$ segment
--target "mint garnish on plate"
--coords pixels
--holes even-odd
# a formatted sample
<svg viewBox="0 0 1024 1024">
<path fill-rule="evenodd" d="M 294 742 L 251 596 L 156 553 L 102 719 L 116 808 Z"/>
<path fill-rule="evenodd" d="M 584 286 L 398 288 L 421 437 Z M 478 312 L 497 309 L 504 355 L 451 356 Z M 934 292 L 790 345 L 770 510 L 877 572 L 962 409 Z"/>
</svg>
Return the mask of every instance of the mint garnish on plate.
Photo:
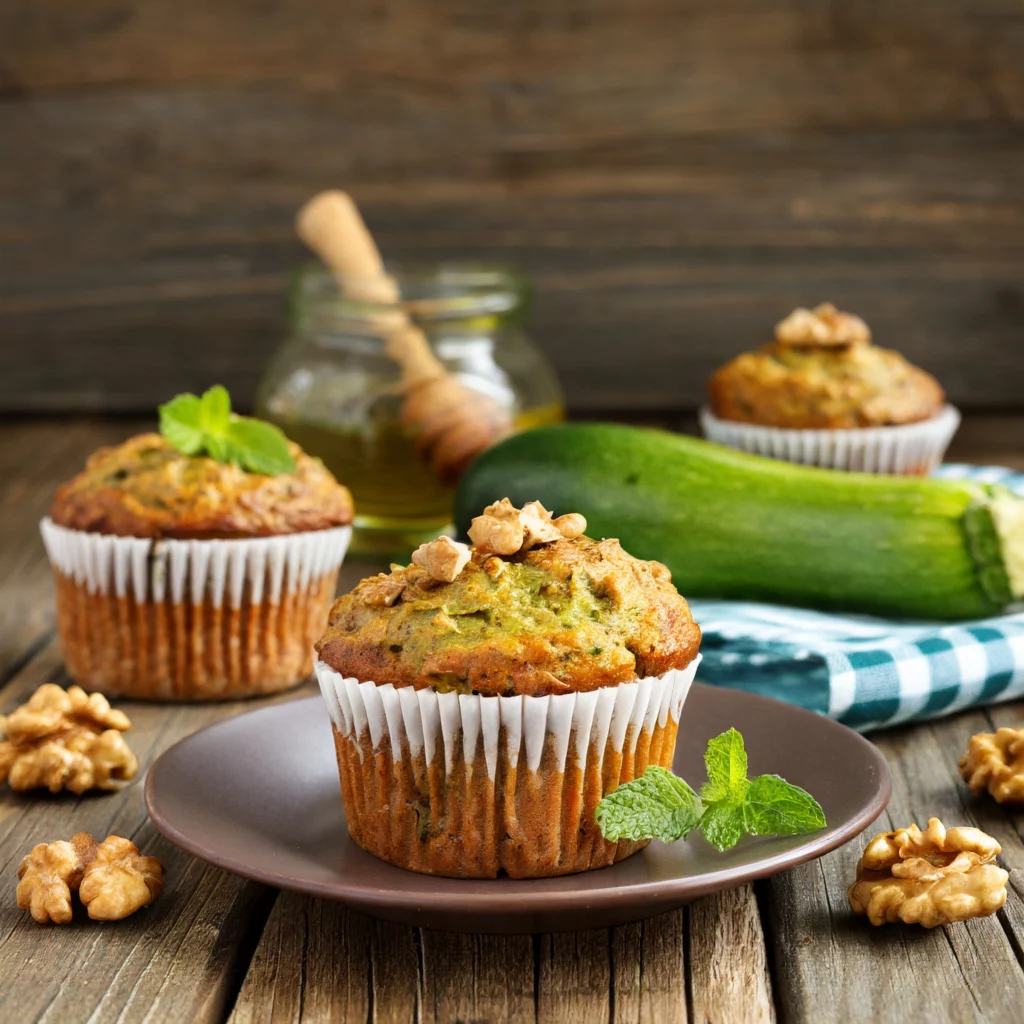
<svg viewBox="0 0 1024 1024">
<path fill-rule="evenodd" d="M 159 407 L 160 432 L 178 451 L 190 456 L 205 454 L 220 462 L 234 464 L 249 472 L 270 475 L 277 475 L 294 472 L 296 465 L 289 449 L 286 437 L 276 426 L 261 420 L 232 413 L 229 393 L 223 386 L 217 385 L 207 390 L 201 397 L 188 393 L 181 394 Z"/>
<path fill-rule="evenodd" d="M 596 821 L 606 840 L 654 838 L 669 842 L 684 838 L 698 826 L 706 839 L 722 852 L 733 847 L 743 835 L 772 836 L 804 834 L 823 828 L 827 824 L 821 807 L 810 794 L 776 775 L 761 775 L 750 781 L 747 776 L 747 758 L 741 734 L 733 728 L 709 741 L 704 757 L 708 778 L 698 795 L 686 782 L 660 766 L 649 766 L 643 776 L 622 785 L 601 800 L 595 812 Z"/>
</svg>

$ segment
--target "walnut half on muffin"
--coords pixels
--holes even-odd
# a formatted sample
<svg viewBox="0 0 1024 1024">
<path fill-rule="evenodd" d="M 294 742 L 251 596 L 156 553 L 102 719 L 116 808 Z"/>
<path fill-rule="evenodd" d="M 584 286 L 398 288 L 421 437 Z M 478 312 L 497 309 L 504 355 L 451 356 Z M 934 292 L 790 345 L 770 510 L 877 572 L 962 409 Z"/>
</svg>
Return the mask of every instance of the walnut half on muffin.
<svg viewBox="0 0 1024 1024">
<path fill-rule="evenodd" d="M 316 646 L 318 677 L 331 714 L 349 832 L 358 844 L 381 858 L 412 870 L 463 877 L 528 877 L 568 873 L 611 864 L 645 844 L 604 841 L 593 819 L 600 798 L 654 764 L 671 767 L 681 706 L 696 669 L 700 632 L 664 565 L 634 559 L 614 540 L 588 539 L 582 515 L 554 518 L 536 502 L 517 510 L 505 500 L 490 507 L 475 523 L 479 543 L 471 548 L 443 539 L 435 552 L 420 549 L 411 565 L 368 579 L 335 603 L 326 632 Z"/>
</svg>

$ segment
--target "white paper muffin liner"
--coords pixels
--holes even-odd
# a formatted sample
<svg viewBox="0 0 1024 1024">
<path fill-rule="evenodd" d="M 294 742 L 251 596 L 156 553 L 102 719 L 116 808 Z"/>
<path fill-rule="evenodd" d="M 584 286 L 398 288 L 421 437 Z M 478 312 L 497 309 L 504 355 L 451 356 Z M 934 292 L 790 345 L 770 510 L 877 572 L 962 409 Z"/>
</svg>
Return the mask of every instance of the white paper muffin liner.
<svg viewBox="0 0 1024 1024">
<path fill-rule="evenodd" d="M 700 420 L 703 433 L 710 441 L 747 452 L 786 461 L 825 468 L 890 475 L 926 475 L 938 466 L 959 425 L 961 417 L 955 406 L 947 405 L 939 415 L 923 422 L 894 426 L 830 430 L 777 428 L 718 419 L 708 408 L 701 409 Z"/>
<path fill-rule="evenodd" d="M 69 674 L 82 685 L 118 695 L 150 699 L 225 699 L 275 691 L 299 682 L 311 672 L 310 648 L 322 631 L 351 533 L 351 526 L 263 538 L 192 540 L 121 537 L 68 529 L 43 518 L 41 534 L 57 579 L 58 624 Z"/>
<path fill-rule="evenodd" d="M 412 870 L 460 876 L 491 877 L 503 870 L 514 877 L 567 873 L 607 865 L 646 844 L 604 841 L 593 822 L 593 811 L 603 794 L 644 772 L 650 763 L 671 767 L 680 713 L 697 669 L 699 657 L 684 670 L 591 691 L 545 696 L 488 696 L 384 685 L 343 676 L 319 660 L 314 667 L 334 728 L 347 820 L 353 839 L 373 854 Z"/>
</svg>

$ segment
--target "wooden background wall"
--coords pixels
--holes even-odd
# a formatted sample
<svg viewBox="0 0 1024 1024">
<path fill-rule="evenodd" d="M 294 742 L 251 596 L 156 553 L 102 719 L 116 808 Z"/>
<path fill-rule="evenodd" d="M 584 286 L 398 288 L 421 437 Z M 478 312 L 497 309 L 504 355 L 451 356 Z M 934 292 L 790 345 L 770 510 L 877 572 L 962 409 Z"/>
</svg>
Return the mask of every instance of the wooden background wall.
<svg viewBox="0 0 1024 1024">
<path fill-rule="evenodd" d="M 175 391 L 223 380 L 245 401 L 282 330 L 282 294 L 288 272 L 303 256 L 290 227 L 295 207 L 321 186 L 345 185 L 359 198 L 387 254 L 404 259 L 462 256 L 519 264 L 536 282 L 533 333 L 555 360 L 576 409 L 693 408 L 715 363 L 764 339 L 769 326 L 793 305 L 828 298 L 864 314 L 877 335 L 941 375 L 955 400 L 972 407 L 1024 407 L 1024 5 L 1018 0 L 481 0 L 4 0 L 0 7 L 0 410 L 146 409 Z"/>
</svg>

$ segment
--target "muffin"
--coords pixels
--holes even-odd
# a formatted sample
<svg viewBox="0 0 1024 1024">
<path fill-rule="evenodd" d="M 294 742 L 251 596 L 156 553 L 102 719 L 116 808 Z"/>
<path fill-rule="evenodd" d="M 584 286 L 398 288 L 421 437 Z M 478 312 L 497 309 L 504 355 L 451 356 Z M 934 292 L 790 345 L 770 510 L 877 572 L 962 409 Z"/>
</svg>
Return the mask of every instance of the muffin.
<svg viewBox="0 0 1024 1024">
<path fill-rule="evenodd" d="M 269 693 L 292 686 L 311 674 L 311 646 L 322 632 L 351 530 L 353 511 L 350 495 L 320 463 L 280 437 L 291 471 L 275 475 L 250 471 L 204 454 L 185 454 L 162 435 L 147 433 L 92 454 L 82 472 L 59 489 L 41 530 L 56 577 L 57 623 L 69 675 L 85 688 L 123 697 L 159 700 L 224 700 Z"/>
<path fill-rule="evenodd" d="M 959 423 L 959 413 L 946 403 L 943 389 L 931 375 L 908 362 L 900 353 L 874 346 L 865 321 L 826 303 L 813 310 L 797 309 L 775 327 L 775 338 L 756 352 L 741 354 L 716 372 L 709 383 L 710 408 L 702 411 L 702 428 L 710 440 L 755 453 L 823 467 L 907 475 L 925 475 L 939 463 Z"/>
<path fill-rule="evenodd" d="M 349 833 L 358 845 L 383 860 L 419 872 L 459 877 L 542 877 L 608 866 L 645 846 L 645 842 L 606 842 L 593 819 L 600 798 L 653 765 L 671 767 L 681 708 L 697 667 L 700 631 L 663 564 L 634 559 L 614 540 L 595 541 L 583 535 L 583 516 L 553 517 L 535 501 L 519 511 L 505 499 L 473 521 L 471 547 L 443 538 L 414 551 L 412 564 L 365 580 L 331 607 L 328 629 L 317 645 L 316 672 L 330 713 Z"/>
</svg>

